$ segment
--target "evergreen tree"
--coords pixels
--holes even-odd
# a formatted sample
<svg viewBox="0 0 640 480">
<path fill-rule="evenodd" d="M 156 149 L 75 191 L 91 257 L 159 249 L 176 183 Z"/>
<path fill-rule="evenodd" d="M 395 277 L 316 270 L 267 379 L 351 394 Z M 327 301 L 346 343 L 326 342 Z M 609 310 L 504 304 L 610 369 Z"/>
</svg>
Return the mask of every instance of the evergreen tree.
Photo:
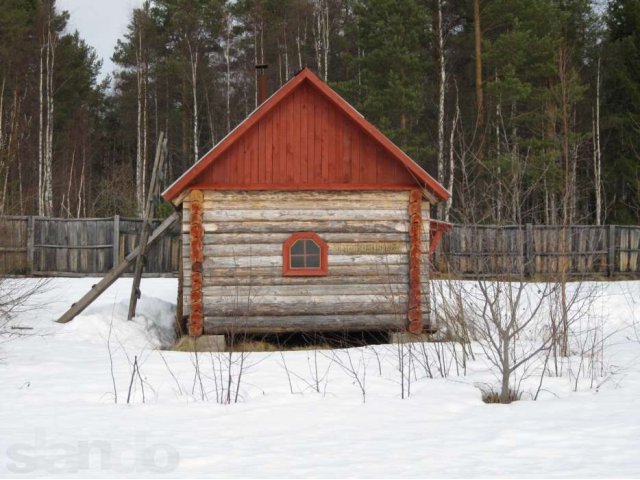
<svg viewBox="0 0 640 480">
<path fill-rule="evenodd" d="M 608 216 L 610 221 L 624 223 L 637 223 L 640 217 L 640 0 L 613 0 L 607 9 L 606 22 L 608 32 L 604 49 L 603 82 L 604 94 L 603 109 L 605 122 L 603 136 L 605 144 L 604 165 L 607 198 L 611 212 Z"/>
</svg>

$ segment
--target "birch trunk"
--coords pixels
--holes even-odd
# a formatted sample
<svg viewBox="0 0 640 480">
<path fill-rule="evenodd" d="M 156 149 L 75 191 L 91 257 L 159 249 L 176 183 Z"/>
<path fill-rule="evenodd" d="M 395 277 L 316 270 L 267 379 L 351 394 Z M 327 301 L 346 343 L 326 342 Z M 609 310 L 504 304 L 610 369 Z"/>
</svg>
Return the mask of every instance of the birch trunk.
<svg viewBox="0 0 640 480">
<path fill-rule="evenodd" d="M 296 41 L 297 50 L 298 64 L 298 69 L 302 71 L 302 60 L 301 45 L 300 28 L 298 24 L 297 28 Z"/>
<path fill-rule="evenodd" d="M 601 85 L 600 69 L 601 61 L 598 57 L 597 68 L 596 93 L 595 120 L 593 126 L 593 141 L 594 178 L 594 183 L 596 207 L 596 224 L 601 226 L 602 220 L 602 209 L 601 166 L 600 126 L 600 91 Z"/>
<path fill-rule="evenodd" d="M 437 11 L 436 22 L 437 50 L 437 63 L 439 68 L 438 91 L 438 134 L 437 169 L 437 178 L 439 182 L 444 183 L 445 179 L 444 164 L 444 136 L 445 100 L 446 78 L 444 51 L 442 16 L 442 0 L 436 0 L 436 7 Z M 447 206 L 440 203 L 438 207 L 439 212 L 439 217 L 442 218 Z"/>
<path fill-rule="evenodd" d="M 563 254 L 560 259 L 561 263 L 560 281 L 561 285 L 561 345 L 560 352 L 563 357 L 568 356 L 568 304 L 566 286 L 569 260 L 566 255 L 568 250 L 569 234 L 570 193 L 569 124 L 569 60 L 566 45 L 560 45 L 558 60 L 558 70 L 560 83 L 561 103 L 562 149 L 563 193 L 562 223 L 563 227 L 561 234 L 561 249 Z"/>
<path fill-rule="evenodd" d="M 231 129 L 230 110 L 230 97 L 231 69 L 230 67 L 231 63 L 231 58 L 230 54 L 231 48 L 231 30 L 230 19 L 227 15 L 226 24 L 226 39 L 224 51 L 224 55 L 226 68 L 226 130 L 227 134 Z"/>
<path fill-rule="evenodd" d="M 198 109 L 197 86 L 197 74 L 198 54 L 197 47 L 194 52 L 191 43 L 187 38 L 188 49 L 189 47 L 191 74 L 192 100 L 193 104 L 193 119 L 192 123 L 193 127 L 193 147 L 194 163 L 198 161 L 199 157 L 198 136 L 199 127 L 198 124 Z"/>
<path fill-rule="evenodd" d="M 289 80 L 290 75 L 289 62 L 288 52 L 287 33 L 286 23 L 285 21 L 283 29 L 284 51 L 285 74 L 284 76 L 285 82 Z"/>
<path fill-rule="evenodd" d="M 43 179 L 43 210 L 45 216 L 53 216 L 52 168 L 53 148 L 53 130 L 54 110 L 53 87 L 53 75 L 55 63 L 55 56 L 56 40 L 51 30 L 51 18 L 49 18 L 46 54 L 46 86 L 45 90 L 46 98 L 46 123 L 44 144 Z"/>
<path fill-rule="evenodd" d="M 328 61 L 330 49 L 330 25 L 329 6 L 327 0 L 316 0 L 314 3 L 314 15 L 315 19 L 313 31 L 314 37 L 314 42 L 318 72 L 326 83 L 328 80 Z"/>
<path fill-rule="evenodd" d="M 483 93 L 482 70 L 482 49 L 481 44 L 482 40 L 481 23 L 480 0 L 474 0 L 474 29 L 475 63 L 475 79 L 476 101 L 476 106 L 477 122 L 479 127 L 483 125 L 484 117 L 484 102 Z"/>
<path fill-rule="evenodd" d="M 44 216 L 43 178 L 44 152 L 43 140 L 44 136 L 44 54 L 46 46 L 43 38 L 43 43 L 40 49 L 39 68 L 39 113 L 38 136 L 38 216 Z"/>
<path fill-rule="evenodd" d="M 258 36 L 257 25 L 254 25 L 254 65 L 258 65 Z M 258 90 L 257 75 L 254 75 L 254 108 L 257 108 L 258 104 Z"/>
<path fill-rule="evenodd" d="M 455 151 L 454 146 L 455 134 L 460 115 L 459 101 L 456 88 L 456 105 L 454 117 L 452 122 L 449 140 L 449 172 L 447 188 L 450 193 L 450 195 L 445 204 L 444 215 L 444 221 L 449 222 L 450 220 L 450 212 L 452 207 L 455 175 Z"/>
<path fill-rule="evenodd" d="M 137 126 L 136 149 L 136 202 L 138 215 L 142 215 L 144 206 L 145 190 L 146 158 L 144 154 L 143 143 L 143 94 L 142 49 L 142 35 L 140 31 L 138 33 L 138 46 L 136 54 L 136 58 L 137 102 Z"/>
<path fill-rule="evenodd" d="M 4 98 L 5 84 L 6 78 L 3 77 L 2 86 L 0 89 L 0 175 L 4 170 L 7 164 L 7 168 L 6 177 L 8 177 L 8 160 L 4 129 Z M 2 196 L 0 196 L 0 215 L 4 214 L 6 194 L 3 192 Z"/>
</svg>

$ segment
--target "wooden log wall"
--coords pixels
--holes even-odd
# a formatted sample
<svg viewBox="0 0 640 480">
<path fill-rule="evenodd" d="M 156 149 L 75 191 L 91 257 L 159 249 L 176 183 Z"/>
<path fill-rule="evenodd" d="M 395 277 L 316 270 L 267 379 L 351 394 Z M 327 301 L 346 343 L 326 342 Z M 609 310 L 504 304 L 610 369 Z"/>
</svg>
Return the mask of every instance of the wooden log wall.
<svg viewBox="0 0 640 480">
<path fill-rule="evenodd" d="M 231 333 L 259 333 L 293 331 L 321 331 L 351 329 L 403 329 L 407 327 L 407 312 L 409 281 L 409 191 L 341 192 L 318 192 L 204 191 L 203 214 L 204 236 L 202 277 L 204 305 L 204 332 L 208 334 Z M 328 275 L 321 277 L 286 277 L 282 275 L 282 243 L 295 231 L 313 231 L 328 243 Z M 190 297 L 191 282 L 189 236 L 191 202 L 183 203 L 183 263 L 185 267 L 183 299 L 186 306 Z M 421 279 L 428 279 L 428 254 L 422 255 Z M 428 219 L 428 204 L 423 202 L 423 216 Z M 428 250 L 428 234 L 423 239 Z"/>
</svg>

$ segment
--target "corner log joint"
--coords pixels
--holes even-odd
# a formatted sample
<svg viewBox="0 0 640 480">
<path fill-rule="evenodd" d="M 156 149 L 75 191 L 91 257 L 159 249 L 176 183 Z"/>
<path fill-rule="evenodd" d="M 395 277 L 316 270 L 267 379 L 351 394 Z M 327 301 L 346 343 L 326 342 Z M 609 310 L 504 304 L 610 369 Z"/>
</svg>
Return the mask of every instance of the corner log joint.
<svg viewBox="0 0 640 480">
<path fill-rule="evenodd" d="M 408 310 L 408 331 L 415 334 L 421 333 L 423 328 L 422 321 L 421 288 L 421 274 L 422 234 L 422 215 L 421 211 L 422 201 L 422 192 L 418 189 L 412 189 L 410 193 L 409 202 L 410 236 L 409 261 L 409 287 Z"/>
<path fill-rule="evenodd" d="M 204 236 L 203 217 L 203 192 L 199 190 L 192 190 L 189 196 L 191 202 L 190 211 L 190 250 L 191 272 L 190 310 L 189 325 L 189 335 L 195 337 L 203 335 L 203 317 L 204 313 L 203 302 L 202 282 L 203 278 L 202 271 L 203 259 L 203 240 Z"/>
</svg>

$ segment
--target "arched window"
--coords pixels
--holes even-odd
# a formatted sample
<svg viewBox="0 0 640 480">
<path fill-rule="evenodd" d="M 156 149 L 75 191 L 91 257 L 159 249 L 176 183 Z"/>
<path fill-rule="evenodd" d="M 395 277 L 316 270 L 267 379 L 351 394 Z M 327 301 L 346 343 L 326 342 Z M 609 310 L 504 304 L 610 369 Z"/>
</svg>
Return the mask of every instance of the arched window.
<svg viewBox="0 0 640 480">
<path fill-rule="evenodd" d="M 298 232 L 293 234 L 283 243 L 283 276 L 322 276 L 327 275 L 328 267 L 327 263 L 328 251 L 326 242 L 313 232 Z"/>
</svg>

